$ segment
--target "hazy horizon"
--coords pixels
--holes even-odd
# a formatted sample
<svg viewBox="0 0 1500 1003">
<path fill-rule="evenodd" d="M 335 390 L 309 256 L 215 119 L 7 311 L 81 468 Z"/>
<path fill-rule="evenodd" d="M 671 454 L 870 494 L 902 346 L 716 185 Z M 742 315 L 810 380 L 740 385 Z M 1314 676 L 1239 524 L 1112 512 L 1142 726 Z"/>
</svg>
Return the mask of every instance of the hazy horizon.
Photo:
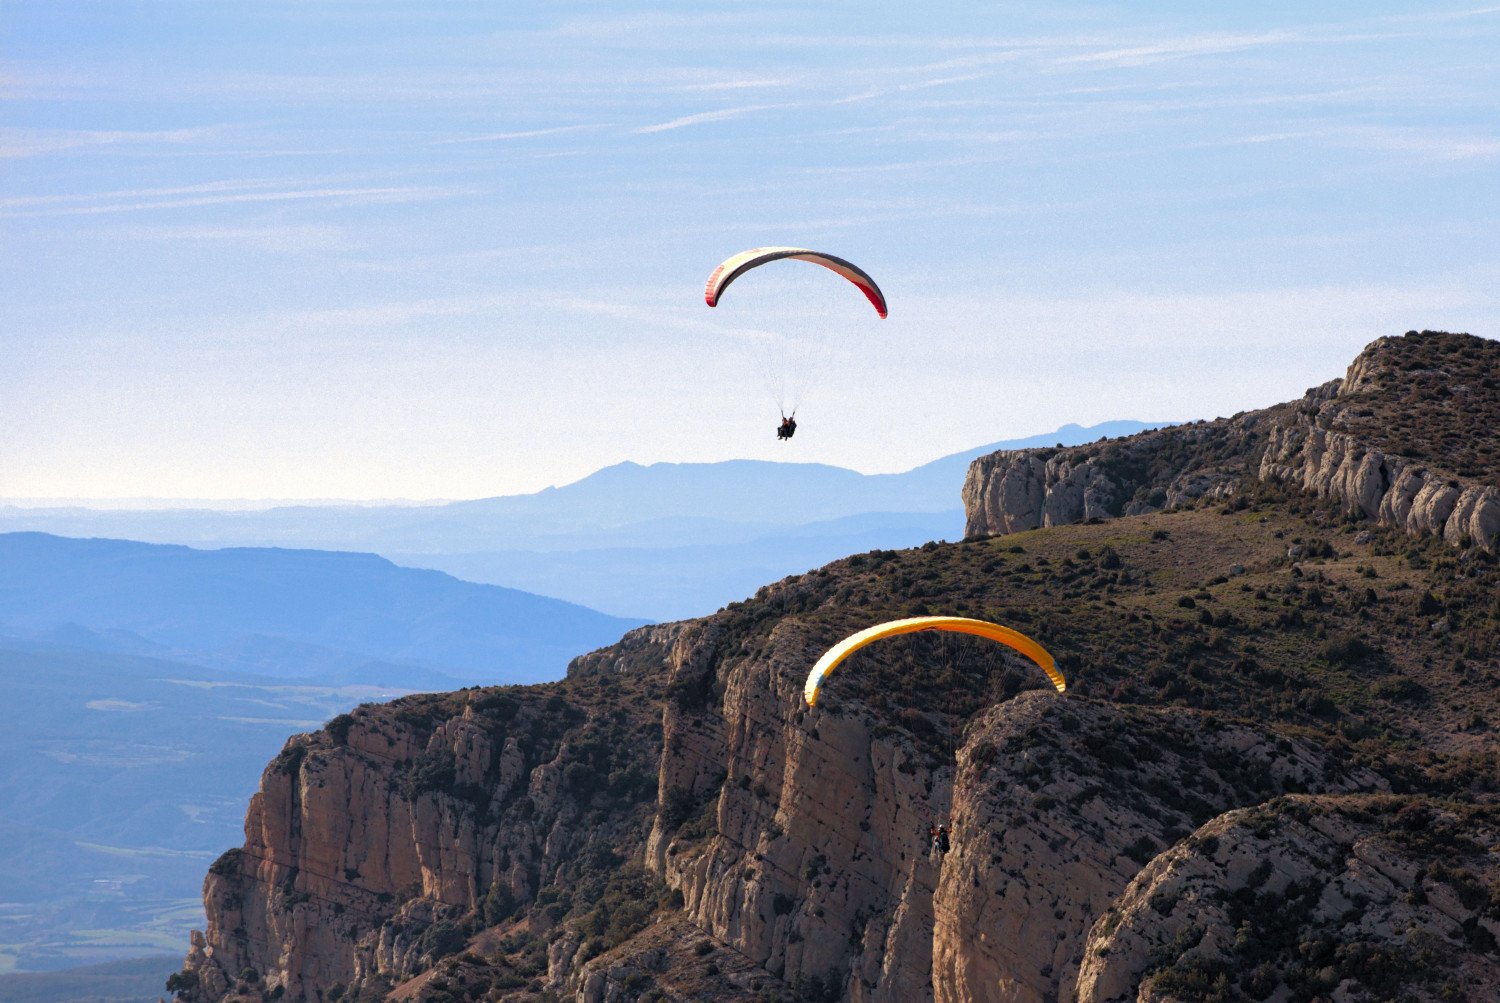
<svg viewBox="0 0 1500 1003">
<path fill-rule="evenodd" d="M 133 510 L 146 511 L 199 509 L 229 511 L 256 511 L 288 506 L 369 507 L 419 507 L 479 500 L 483 498 L 245 498 L 111 497 L 107 496 L 47 497 L 0 497 L 0 507 L 26 508 L 77 508 L 124 511 Z M 514 492 L 511 496 L 529 494 L 548 489 L 566 487 L 605 469 L 632 464 L 643 467 L 684 463 L 771 462 L 824 466 L 840 465 L 790 459 L 769 461 L 751 457 L 726 457 L 711 461 L 658 461 L 643 463 L 628 459 L 619 460 L 567 482 L 545 485 L 535 491 Z M 1064 433 L 1072 427 L 1089 431 L 1115 422 L 1136 423 L 1135 419 L 1115 419 L 1090 426 L 1082 426 L 1072 423 L 1017 438 L 1035 438 Z M 868 476 L 884 473 L 902 473 L 956 454 L 951 453 L 921 460 L 913 466 L 894 471 L 865 471 L 846 466 L 841 468 Z M 968 448 L 981 448 L 991 443 L 982 443 Z M 1179 420 L 1159 424 L 1181 424 Z"/>
</svg>

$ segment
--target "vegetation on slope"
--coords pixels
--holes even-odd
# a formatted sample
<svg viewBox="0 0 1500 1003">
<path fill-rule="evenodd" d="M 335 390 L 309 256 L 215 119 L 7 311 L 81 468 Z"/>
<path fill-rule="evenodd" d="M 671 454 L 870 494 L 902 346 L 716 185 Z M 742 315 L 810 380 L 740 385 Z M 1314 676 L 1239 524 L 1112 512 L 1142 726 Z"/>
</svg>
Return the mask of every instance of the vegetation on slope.
<svg viewBox="0 0 1500 1003">
<path fill-rule="evenodd" d="M 695 625 L 703 654 L 668 678 L 665 653 L 673 637 L 644 640 L 648 630 L 579 660 L 562 683 L 412 698 L 335 721 L 313 744 L 322 748 L 393 717 L 423 737 L 466 711 L 493 735 L 496 750 L 512 737 L 527 751 L 527 768 L 556 757 L 588 837 L 554 874 L 539 875 L 535 894 L 519 902 L 498 886 L 469 914 L 438 910 L 403 933 L 424 943 L 423 976 L 398 992 L 411 999 L 548 999 L 549 952 L 567 940 L 579 959 L 601 958 L 671 922 L 681 901 L 634 866 L 658 813 L 657 768 L 663 749 L 662 707 L 714 713 L 734 667 L 784 695 L 800 692 L 801 678 L 826 645 L 884 619 L 933 613 L 973 616 L 1009 624 L 1037 638 L 1056 655 L 1075 695 L 1119 704 L 1197 708 L 1313 739 L 1350 765 L 1372 768 L 1396 791 L 1464 802 L 1500 793 L 1500 564 L 1494 554 L 1382 528 L 1288 487 L 1248 482 L 1235 497 L 1162 512 L 899 551 L 871 551 L 777 583 Z M 973 714 L 1047 683 L 1033 667 L 980 640 L 916 634 L 860 651 L 824 688 L 819 715 L 857 714 L 939 763 L 952 757 Z M 1494 442 L 1455 440 L 1474 410 L 1428 406 L 1423 374 L 1440 369 L 1451 398 L 1456 377 L 1470 381 L 1487 409 L 1496 365 L 1471 339 L 1427 334 L 1396 345 L 1425 403 L 1406 402 L 1410 427 L 1393 431 L 1389 390 L 1354 390 L 1343 410 L 1349 421 L 1386 422 L 1391 450 L 1436 449 L 1471 476 L 1494 476 Z M 443 755 L 422 753 L 401 764 L 407 798 L 435 797 L 497 826 L 527 822 L 527 796 L 501 801 L 461 785 Z M 714 791 L 673 787 L 659 797 L 665 828 L 702 839 L 714 835 Z M 365 1001 L 385 991 L 376 978 L 335 998 Z M 642 1001 L 665 993 L 651 976 L 629 990 Z M 1228 466 L 1247 459 L 1227 453 L 1210 459 Z M 790 986 L 776 985 L 756 992 L 796 994 Z M 814 998 L 828 987 L 802 986 Z"/>
<path fill-rule="evenodd" d="M 1424 331 L 1377 340 L 1367 349 L 1368 375 L 1341 395 L 1340 422 L 1343 428 L 1380 449 L 1437 465 L 1459 476 L 1500 484 L 1500 437 L 1492 433 L 1500 427 L 1500 341 L 1434 331 Z"/>
</svg>

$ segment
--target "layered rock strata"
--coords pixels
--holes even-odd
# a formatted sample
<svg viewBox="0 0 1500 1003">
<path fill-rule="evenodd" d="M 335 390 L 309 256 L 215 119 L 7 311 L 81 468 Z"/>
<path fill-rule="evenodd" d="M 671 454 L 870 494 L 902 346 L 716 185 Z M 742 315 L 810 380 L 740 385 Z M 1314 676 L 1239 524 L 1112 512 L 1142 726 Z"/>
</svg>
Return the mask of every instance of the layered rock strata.
<svg viewBox="0 0 1500 1003">
<path fill-rule="evenodd" d="M 321 999 L 330 987 L 399 982 L 431 966 L 443 947 L 429 932 L 485 910 L 490 902 L 530 902 L 542 887 L 567 882 L 578 860 L 593 852 L 609 853 L 643 829 L 654 795 L 659 729 L 649 718 L 616 716 L 607 685 L 580 688 L 573 700 L 494 690 L 407 699 L 391 708 L 366 708 L 332 722 L 323 732 L 293 737 L 265 772 L 247 815 L 245 844 L 216 861 L 204 883 L 209 928 L 194 940 L 188 963 L 202 999 L 233 998 L 242 971 L 264 974 L 262 989 L 290 1002 Z M 674 635 L 672 627 L 638 630 L 594 663 L 580 659 L 579 673 L 605 681 L 616 672 L 658 674 Z"/>
<path fill-rule="evenodd" d="M 1427 333 L 1373 342 L 1351 365 L 1345 377 L 1309 391 L 1302 401 L 1215 420 L 1147 432 L 1123 439 L 1069 448 L 996 452 L 973 461 L 963 487 L 967 536 L 979 537 L 1168 509 L 1210 498 L 1229 496 L 1255 480 L 1286 483 L 1338 502 L 1350 511 L 1416 535 L 1437 535 L 1455 545 L 1474 544 L 1493 551 L 1500 543 L 1500 477 L 1487 457 L 1460 463 L 1462 475 L 1432 459 L 1400 451 L 1426 452 L 1426 440 L 1400 427 L 1417 412 L 1392 409 L 1381 426 L 1370 401 L 1389 400 L 1391 385 L 1409 377 L 1413 346 L 1462 360 L 1449 380 L 1464 392 L 1455 395 L 1444 382 L 1433 386 L 1425 418 L 1438 425 L 1442 443 L 1466 434 L 1480 441 L 1491 435 L 1500 401 L 1500 344 L 1460 335 Z"/>
<path fill-rule="evenodd" d="M 713 684 L 721 698 L 703 706 L 680 700 L 667 708 L 661 776 L 663 798 L 675 791 L 707 792 L 704 827 L 685 833 L 661 811 L 647 846 L 647 860 L 684 894 L 686 911 L 702 929 L 793 985 L 833 986 L 847 1000 L 891 1001 L 930 998 L 931 903 L 937 868 L 928 858 L 928 825 L 946 815 L 951 769 L 908 732 L 883 725 L 851 700 L 810 711 L 802 705 L 802 681 L 817 650 L 791 620 L 774 628 L 765 657 L 727 662 Z M 691 688 L 694 659 L 684 658 L 677 684 Z"/>
<path fill-rule="evenodd" d="M 775 585 L 704 620 L 632 631 L 620 643 L 574 660 L 566 680 L 538 687 L 477 689 L 362 708 L 286 745 L 251 803 L 244 844 L 215 863 L 204 887 L 209 920 L 177 982 L 191 1001 L 584 1001 L 809 999 L 983 1001 L 1192 996 L 1193 978 L 1238 975 L 1193 959 L 1239 959 L 1242 916 L 1233 902 L 1259 903 L 1263 885 L 1303 907 L 1314 864 L 1339 875 L 1356 868 L 1317 843 L 1372 847 L 1426 871 L 1379 899 L 1378 924 L 1430 923 L 1445 939 L 1427 954 L 1433 969 L 1486 979 L 1492 916 L 1475 896 L 1494 879 L 1483 806 L 1427 804 L 1421 827 L 1354 756 L 1406 791 L 1428 784 L 1455 797 L 1495 792 L 1496 564 L 1490 555 L 1391 554 L 1388 532 L 1292 565 L 1285 541 L 1325 534 L 1326 506 L 1306 516 L 1269 491 L 1252 511 L 1230 505 L 1028 538 L 866 553 Z M 1403 467 L 1382 491 L 1392 455 L 1411 457 L 1452 430 L 1426 411 L 1402 443 L 1378 441 L 1361 413 L 1391 377 L 1385 347 L 1305 403 L 1093 447 L 1098 457 L 1054 475 L 1079 491 L 1035 518 L 1053 525 L 1238 492 L 1250 478 L 1305 479 L 1308 490 L 1414 517 L 1418 531 L 1488 516 L 1480 495 L 1408 488 L 1419 472 Z M 921 635 L 864 650 L 811 711 L 800 700 L 806 670 L 829 643 L 871 623 L 943 608 L 1007 621 L 1046 638 L 1075 684 L 1066 695 L 1023 689 L 1036 673 L 977 647 Z M 1305 911 L 1325 943 L 1376 944 L 1354 917 Z M 1416 836 L 1452 829 L 1467 878 L 1439 870 Z M 1500 446 L 1464 440 L 1463 477 L 1483 480 Z M 1255 853 L 1287 856 L 1288 884 L 1251 876 Z M 1297 440 L 1288 430 L 1339 400 L 1338 424 Z M 951 821 L 952 852 L 928 857 L 928 826 Z M 1207 891 L 1195 897 L 1156 894 L 1189 870 Z M 1283 795 L 1365 793 L 1368 819 L 1332 800 Z M 1464 911 L 1421 912 L 1447 892 L 1459 888 Z M 1351 899 L 1378 900 L 1364 873 L 1348 878 Z M 1273 815 L 1296 840 L 1258 844 Z M 1446 952 L 1458 936 L 1477 960 Z M 1458 414 L 1474 396 L 1451 393 Z"/>
</svg>

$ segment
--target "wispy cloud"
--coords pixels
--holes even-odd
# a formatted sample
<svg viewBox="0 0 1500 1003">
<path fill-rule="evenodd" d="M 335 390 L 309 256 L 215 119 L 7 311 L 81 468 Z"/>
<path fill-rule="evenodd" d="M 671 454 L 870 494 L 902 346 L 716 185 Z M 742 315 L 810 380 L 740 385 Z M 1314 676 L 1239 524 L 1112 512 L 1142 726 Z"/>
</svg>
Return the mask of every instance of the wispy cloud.
<svg viewBox="0 0 1500 1003">
<path fill-rule="evenodd" d="M 76 193 L 6 198 L 0 200 L 0 208 L 21 208 L 51 205 L 127 199 L 138 199 L 244 190 L 276 187 L 278 183 L 270 181 L 234 181 L 224 180 L 193 185 L 128 189 L 114 189 L 101 192 Z"/>
<path fill-rule="evenodd" d="M 940 77 L 871 89 L 834 100 L 832 104 L 839 105 L 855 103 L 890 95 L 905 93 L 976 81 L 993 75 L 981 72 L 962 75 Z"/>
<path fill-rule="evenodd" d="M 939 158 L 894 162 L 819 166 L 804 168 L 803 173 L 809 175 L 872 175 L 971 166 L 994 163 L 1006 158 L 994 156 Z M 1024 140 L 1028 134 L 1015 133 L 1017 140 Z"/>
<path fill-rule="evenodd" d="M 15 158 L 39 156 L 78 148 L 152 144 L 185 144 L 199 142 L 207 138 L 223 134 L 228 127 L 219 125 L 172 130 L 135 131 L 115 130 L 65 130 L 12 128 L 0 129 L 0 158 Z"/>
<path fill-rule="evenodd" d="M 502 142 L 569 134 L 596 130 L 602 127 L 596 124 L 577 124 L 572 125 L 513 131 L 499 132 L 435 141 L 429 145 L 435 146 Z"/>
<path fill-rule="evenodd" d="M 1213 34 L 1169 39 L 1146 44 L 1111 48 L 1068 56 L 1057 57 L 1056 61 L 1059 65 L 1080 64 L 1126 66 L 1134 66 L 1191 56 L 1220 54 L 1269 46 L 1306 41 L 1306 36 L 1301 32 L 1286 31 L 1254 34 Z"/>
<path fill-rule="evenodd" d="M 666 305 L 651 306 L 603 297 L 592 299 L 570 296 L 552 296 L 545 299 L 549 307 L 591 317 L 605 317 L 638 325 L 645 329 L 670 329 L 694 335 L 719 335 L 725 328 L 719 319 L 707 316 L 711 312 L 701 308 L 701 301 L 690 311 L 683 309 L 681 304 L 669 301 Z"/>
<path fill-rule="evenodd" d="M 680 89 L 705 92 L 765 89 L 791 86 L 797 83 L 795 79 L 788 77 L 777 77 L 773 78 L 748 78 L 707 80 L 693 84 L 686 84 Z"/>
<path fill-rule="evenodd" d="M 203 207 L 234 204 L 322 200 L 354 203 L 403 202 L 436 199 L 474 193 L 473 189 L 430 186 L 403 186 L 399 187 L 309 188 L 288 190 L 230 193 L 182 198 L 137 200 L 85 205 L 55 205 L 37 208 L 6 209 L 0 201 L 0 217 L 16 218 L 54 216 L 78 216 L 114 213 Z M 13 202 L 23 202 L 27 200 L 7 200 Z"/>
<path fill-rule="evenodd" d="M 1500 160 L 1500 137 L 1489 134 L 1461 133 L 1457 131 L 1388 126 L 1335 127 L 1325 133 L 1330 144 L 1396 154 L 1406 154 L 1422 160 L 1447 162 Z"/>
<path fill-rule="evenodd" d="M 1451 11 L 1431 11 L 1409 15 L 1402 15 L 1392 20 L 1423 21 L 1438 22 L 1442 21 L 1461 20 L 1478 17 L 1500 14 L 1500 6 L 1487 6 L 1465 10 Z"/>
<path fill-rule="evenodd" d="M 115 233 L 123 239 L 134 240 L 228 244 L 278 252 L 313 253 L 350 249 L 356 244 L 342 228 L 322 225 L 279 224 L 262 226 L 248 225 L 211 226 L 207 225 L 162 225 L 121 227 Z"/>
<path fill-rule="evenodd" d="M 248 350 L 257 346 L 278 351 L 304 350 L 312 355 L 325 350 L 328 343 L 319 338 L 363 337 L 370 338 L 394 334 L 406 338 L 427 322 L 480 319 L 489 322 L 515 308 L 512 297 L 496 295 L 466 295 L 371 302 L 347 306 L 264 310 L 214 317 L 215 336 L 224 344 L 234 344 Z M 200 325 L 195 324 L 167 333 L 158 330 L 156 337 L 160 343 L 171 337 L 190 343 Z M 307 340 L 296 347 L 285 342 L 288 334 L 304 335 Z"/>
<path fill-rule="evenodd" d="M 38 61 L 8 60 L 0 66 L 0 100 L 55 100 L 72 97 L 96 84 L 92 79 Z"/>
<path fill-rule="evenodd" d="M 400 326 L 424 319 L 491 315 L 505 308 L 511 301 L 505 296 L 457 296 L 426 298 L 361 306 L 272 312 L 259 318 L 279 326 L 297 329 L 329 329 L 359 330 Z"/>
<path fill-rule="evenodd" d="M 777 104 L 761 104 L 727 108 L 688 115 L 663 122 L 640 127 L 632 131 L 637 134 L 651 134 L 669 131 L 687 127 L 730 120 L 763 111 L 794 107 L 790 102 Z"/>
</svg>

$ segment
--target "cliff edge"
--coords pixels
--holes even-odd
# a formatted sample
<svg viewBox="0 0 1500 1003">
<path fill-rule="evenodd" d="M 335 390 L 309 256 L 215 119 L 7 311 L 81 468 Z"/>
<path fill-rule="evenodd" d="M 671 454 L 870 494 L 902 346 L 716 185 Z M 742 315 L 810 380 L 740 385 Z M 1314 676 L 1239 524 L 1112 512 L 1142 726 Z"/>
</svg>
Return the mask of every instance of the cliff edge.
<svg viewBox="0 0 1500 1003">
<path fill-rule="evenodd" d="M 1254 481 L 1287 483 L 1339 503 L 1346 510 L 1411 533 L 1437 535 L 1456 545 L 1471 541 L 1493 552 L 1500 534 L 1500 453 L 1492 443 L 1500 425 L 1500 343 L 1467 335 L 1426 331 L 1374 341 L 1352 362 L 1344 378 L 1311 389 L 1301 401 L 1216 420 L 1152 431 L 1123 439 L 1064 449 L 998 452 L 973 461 L 963 488 L 968 536 L 976 537 L 1175 508 L 1203 499 L 1227 498 Z"/>
<path fill-rule="evenodd" d="M 1429 388 L 1409 407 L 1404 454 L 1350 420 L 1337 431 L 1314 420 L 1339 393 L 1246 416 L 1082 448 L 1066 482 L 1113 486 L 1198 484 L 1195 503 L 1079 518 L 954 544 L 860 554 L 780 582 L 701 620 L 644 628 L 573 662 L 564 681 L 539 686 L 477 688 L 362 707 L 286 744 L 250 804 L 244 845 L 218 859 L 204 883 L 208 921 L 171 987 L 186 1001 L 375 1001 L 987 1001 L 1365 998 L 1397 980 L 1414 999 L 1495 998 L 1500 736 L 1500 563 L 1480 536 L 1437 535 L 1354 508 L 1344 495 L 1293 476 L 1259 476 L 1266 463 L 1304 471 L 1312 432 L 1358 437 L 1364 468 L 1484 481 L 1497 425 L 1472 436 L 1462 455 L 1410 456 L 1422 442 L 1440 443 L 1449 411 Z M 1000 620 L 1044 641 L 1071 682 L 1059 696 L 1029 664 L 977 639 L 915 635 L 868 648 L 830 680 L 816 710 L 800 699 L 807 668 L 835 640 L 878 621 L 939 611 Z M 1390 370 L 1356 362 L 1344 401 L 1384 408 Z M 1447 378 L 1491 392 L 1454 336 L 1418 336 L 1417 348 L 1458 344 Z M 930 854 L 929 827 L 950 827 L 951 851 Z M 998 472 L 1007 454 L 974 465 Z"/>
</svg>

